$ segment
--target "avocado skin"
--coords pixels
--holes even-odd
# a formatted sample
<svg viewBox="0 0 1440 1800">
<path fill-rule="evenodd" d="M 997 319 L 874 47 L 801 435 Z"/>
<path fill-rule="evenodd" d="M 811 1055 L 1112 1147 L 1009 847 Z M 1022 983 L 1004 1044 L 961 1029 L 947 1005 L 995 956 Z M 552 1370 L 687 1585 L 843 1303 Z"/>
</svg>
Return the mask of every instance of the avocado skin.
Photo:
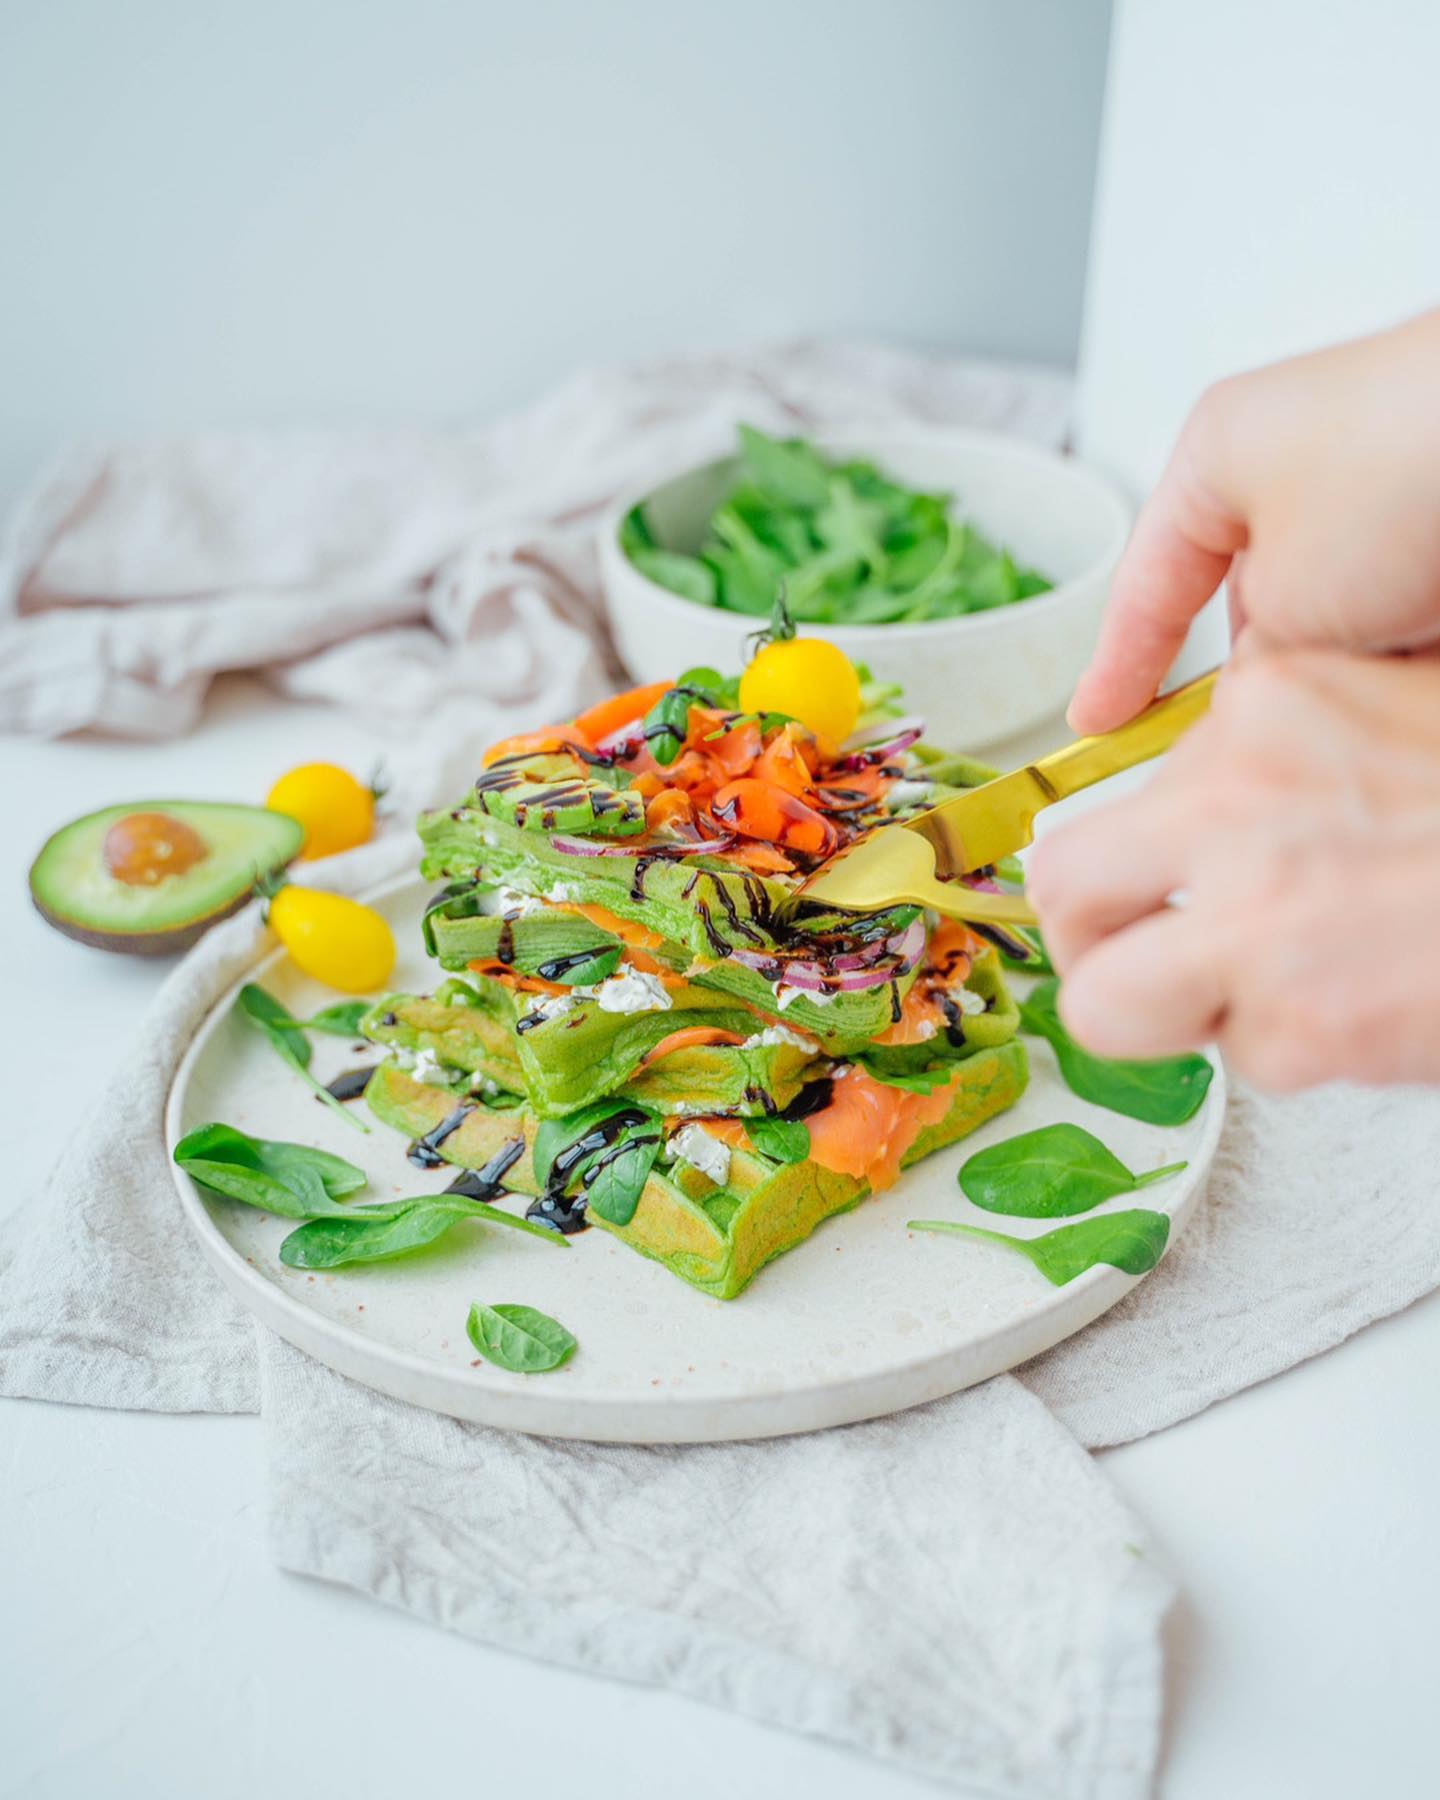
<svg viewBox="0 0 1440 1800">
<path fill-rule="evenodd" d="M 242 909 L 252 898 L 256 880 L 288 869 L 303 847 L 304 833 L 299 823 L 270 809 L 229 803 L 170 800 L 144 800 L 108 807 L 68 822 L 45 841 L 30 868 L 28 884 L 33 906 L 48 925 L 74 941 L 102 950 L 146 957 L 173 956 L 190 949 L 211 927 Z M 269 853 L 245 864 L 236 877 L 239 885 L 217 903 L 176 924 L 150 929 L 109 928 L 77 919 L 64 912 L 62 895 L 47 896 L 45 890 L 52 872 L 46 867 L 60 841 L 94 821 L 109 821 L 141 812 L 169 813 L 195 826 L 203 837 L 206 815 L 225 815 L 230 821 L 246 813 L 266 822 L 283 821 L 289 828 L 289 844 L 280 855 Z M 152 891 L 165 898 L 163 885 Z"/>
<path fill-rule="evenodd" d="M 217 923 L 239 911 L 253 896 L 248 887 L 218 910 L 204 915 L 183 927 L 154 932 L 118 933 L 84 927 L 50 910 L 31 887 L 31 898 L 35 909 L 50 926 L 74 941 L 98 949 L 147 957 L 174 956 L 188 950 Z M 278 872 L 280 868 L 288 867 L 294 857 L 266 872 Z"/>
</svg>

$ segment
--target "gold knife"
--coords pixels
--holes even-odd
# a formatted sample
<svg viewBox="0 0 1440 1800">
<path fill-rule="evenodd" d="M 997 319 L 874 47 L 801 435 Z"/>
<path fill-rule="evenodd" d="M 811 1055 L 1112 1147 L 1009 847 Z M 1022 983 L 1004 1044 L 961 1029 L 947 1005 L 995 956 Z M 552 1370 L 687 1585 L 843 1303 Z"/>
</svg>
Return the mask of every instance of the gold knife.
<svg viewBox="0 0 1440 1800">
<path fill-rule="evenodd" d="M 954 798 L 898 826 L 878 830 L 829 861 L 797 891 L 797 899 L 865 913 L 902 903 L 917 904 L 972 922 L 1034 925 L 1036 915 L 1020 897 L 961 886 L 956 878 L 987 867 L 1032 842 L 1035 816 L 1044 807 L 1164 752 L 1207 709 L 1218 672 L 1213 670 L 1160 698 L 1134 719 L 1108 733 L 1082 738 L 1043 758 Z"/>
</svg>

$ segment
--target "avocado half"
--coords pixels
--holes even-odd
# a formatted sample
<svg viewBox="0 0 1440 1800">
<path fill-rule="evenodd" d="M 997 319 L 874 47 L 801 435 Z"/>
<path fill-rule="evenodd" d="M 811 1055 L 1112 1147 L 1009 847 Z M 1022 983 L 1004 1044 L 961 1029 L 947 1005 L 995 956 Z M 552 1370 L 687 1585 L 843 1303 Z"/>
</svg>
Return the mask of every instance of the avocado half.
<svg viewBox="0 0 1440 1800">
<path fill-rule="evenodd" d="M 240 804 L 161 800 L 114 805 L 73 820 L 47 839 L 30 869 L 29 884 L 34 905 L 47 922 L 72 939 L 100 948 L 147 956 L 169 955 L 188 949 L 216 922 L 240 908 L 250 896 L 257 879 L 285 868 L 300 851 L 304 838 L 303 826 L 286 815 L 268 809 Z M 106 867 L 105 842 L 110 828 L 135 815 L 164 815 L 198 835 L 205 853 L 185 870 L 142 885 L 116 879 Z"/>
</svg>

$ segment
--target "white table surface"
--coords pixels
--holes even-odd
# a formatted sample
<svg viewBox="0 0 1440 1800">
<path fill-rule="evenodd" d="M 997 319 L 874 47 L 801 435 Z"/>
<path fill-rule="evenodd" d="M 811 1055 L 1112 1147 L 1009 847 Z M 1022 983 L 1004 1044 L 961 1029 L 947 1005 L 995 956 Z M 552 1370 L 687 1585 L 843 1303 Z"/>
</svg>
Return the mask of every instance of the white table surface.
<svg viewBox="0 0 1440 1800">
<path fill-rule="evenodd" d="M 278 1573 L 266 1555 L 258 1424 L 254 1419 L 124 1414 L 0 1400 L 0 1796 L 37 1800 L 279 1800 L 339 1793 L 356 1800 L 505 1791 L 593 1799 L 671 1791 L 681 1769 L 686 1800 L 825 1792 L 828 1800 L 917 1800 L 935 1787 L 825 1746 L 662 1694 L 545 1668 L 445 1634 L 337 1589 Z M 1161 1792 L 1171 1800 L 1401 1800 L 1440 1792 L 1434 1699 L 1440 1568 L 1432 1519 L 1440 1503 L 1440 1307 L 1433 1296 L 1322 1357 L 1151 1439 L 1101 1456 L 1101 1466 L 1146 1522 L 1184 1590 L 1169 1629 L 1169 1719 Z M 29 909 L 23 873 L 42 836 L 69 817 L 114 800 L 171 795 L 258 800 L 280 768 L 318 755 L 365 768 L 374 746 L 353 723 L 323 709 L 283 706 L 250 681 L 230 680 L 216 694 L 201 731 L 178 745 L 0 740 L 5 882 L 0 897 L 6 1028 L 0 1035 L 0 1108 L 9 1160 L 0 1209 L 18 1204 L 106 1074 L 166 966 L 90 951 L 51 933 Z"/>
</svg>

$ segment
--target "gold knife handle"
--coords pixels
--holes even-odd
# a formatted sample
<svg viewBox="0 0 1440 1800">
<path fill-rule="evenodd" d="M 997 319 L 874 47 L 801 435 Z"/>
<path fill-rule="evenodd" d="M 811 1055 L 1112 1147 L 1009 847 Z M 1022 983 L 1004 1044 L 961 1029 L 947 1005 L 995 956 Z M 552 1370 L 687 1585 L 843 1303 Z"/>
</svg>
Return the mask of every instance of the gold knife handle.
<svg viewBox="0 0 1440 1800">
<path fill-rule="evenodd" d="M 1030 765 L 1055 800 L 1063 799 L 1118 772 L 1135 766 L 1164 752 L 1207 710 L 1219 671 L 1214 669 L 1155 701 L 1134 719 L 1104 734 L 1081 738 Z"/>
</svg>

